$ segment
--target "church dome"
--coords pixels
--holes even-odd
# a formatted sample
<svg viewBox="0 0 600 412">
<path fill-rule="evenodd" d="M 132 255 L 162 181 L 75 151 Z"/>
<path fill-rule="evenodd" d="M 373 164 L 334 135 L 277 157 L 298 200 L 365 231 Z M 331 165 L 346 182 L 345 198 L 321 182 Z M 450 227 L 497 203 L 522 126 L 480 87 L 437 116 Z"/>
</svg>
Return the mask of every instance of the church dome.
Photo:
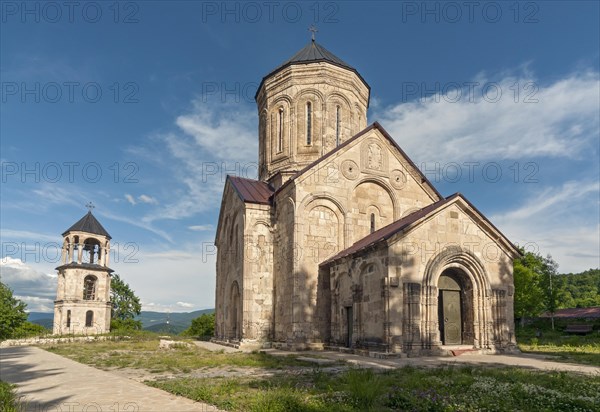
<svg viewBox="0 0 600 412">
<path fill-rule="evenodd" d="M 353 67 L 318 43 L 314 40 L 311 40 L 308 44 L 297 52 L 289 59 L 265 76 L 263 78 L 257 90 L 255 97 L 255 100 L 266 79 L 276 74 L 286 68 L 292 65 L 306 64 L 324 62 L 352 71 L 356 74 L 368 89 L 370 89 L 370 87 L 357 70 Z"/>
<path fill-rule="evenodd" d="M 313 40 L 261 80 L 255 97 L 259 116 L 259 180 L 267 182 L 277 187 L 294 174 L 335 148 L 366 127 L 370 90 L 369 86 L 354 68 Z"/>
</svg>

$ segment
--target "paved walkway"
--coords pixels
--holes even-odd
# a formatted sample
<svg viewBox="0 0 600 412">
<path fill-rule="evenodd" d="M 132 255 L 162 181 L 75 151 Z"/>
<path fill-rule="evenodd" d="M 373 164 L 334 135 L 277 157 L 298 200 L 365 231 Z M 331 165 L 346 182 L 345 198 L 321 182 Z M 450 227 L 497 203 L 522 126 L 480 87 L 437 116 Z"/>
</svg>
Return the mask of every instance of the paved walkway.
<svg viewBox="0 0 600 412">
<path fill-rule="evenodd" d="M 32 346 L 0 348 L 0 379 L 17 384 L 19 393 L 25 396 L 28 411 L 41 412 L 50 411 L 54 412 L 103 411 L 118 412 L 175 411 L 179 412 L 196 411 L 219 411 L 212 406 L 170 394 L 116 374 L 99 370 Z M 598 375 L 600 371 L 598 367 L 549 361 L 538 355 L 490 355 L 466 354 L 456 357 L 433 357 L 378 359 L 331 351 L 300 352 L 303 357 L 309 356 L 344 361 L 364 367 L 371 367 L 389 369 L 410 365 L 417 367 L 448 365 L 461 365 L 514 366 L 542 370 L 556 370 Z M 200 346 L 210 350 L 234 350 L 219 345 L 204 343 Z M 277 350 L 265 350 L 265 352 L 281 356 L 300 353 Z"/>
<path fill-rule="evenodd" d="M 27 411 L 40 412 L 83 411 L 138 412 L 155 411 L 159 412 L 172 411 L 182 412 L 193 411 L 203 412 L 219 410 L 212 406 L 170 394 L 166 392 L 105 371 L 99 370 L 32 346 L 0 348 L 0 379 L 18 385 L 18 391 L 27 403 Z"/>
<path fill-rule="evenodd" d="M 424 357 L 379 359 L 333 351 L 307 351 L 300 354 L 304 355 L 343 361 L 363 367 L 369 367 L 385 369 L 391 369 L 405 366 L 424 367 L 435 367 L 445 365 L 452 365 L 463 366 L 467 365 L 490 366 L 510 366 L 547 371 L 555 370 L 595 375 L 600 375 L 600 367 L 577 364 L 549 361 L 547 356 L 534 354 L 498 355 L 464 354 L 456 357 Z M 298 355 L 299 353 L 270 349 L 263 352 L 284 356 L 292 354 Z"/>
</svg>

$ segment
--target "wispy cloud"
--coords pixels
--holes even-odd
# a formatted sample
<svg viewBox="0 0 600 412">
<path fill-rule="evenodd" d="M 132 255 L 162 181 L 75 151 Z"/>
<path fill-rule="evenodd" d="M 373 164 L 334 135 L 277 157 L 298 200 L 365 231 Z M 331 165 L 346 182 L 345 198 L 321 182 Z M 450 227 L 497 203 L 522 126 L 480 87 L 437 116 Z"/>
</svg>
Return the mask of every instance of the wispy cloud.
<svg viewBox="0 0 600 412">
<path fill-rule="evenodd" d="M 512 240 L 523 246 L 527 245 L 527 250 L 538 251 L 544 255 L 550 253 L 559 264 L 561 272 L 575 272 L 591 268 L 600 267 L 600 225 L 598 219 L 600 212 L 599 198 L 600 194 L 600 182 L 596 181 L 579 182 L 568 181 L 561 185 L 542 188 L 533 192 L 516 208 L 491 216 L 491 220 Z"/>
<path fill-rule="evenodd" d="M 170 164 L 171 172 L 177 180 L 174 184 L 180 186 L 175 199 L 153 210 L 142 218 L 146 223 L 165 219 L 182 219 L 207 211 L 218 205 L 222 192 L 226 174 L 243 174 L 249 170 L 254 172 L 256 167 L 258 139 L 256 135 L 256 112 L 228 104 L 216 105 L 195 102 L 191 113 L 179 116 L 175 122 L 180 131 L 155 137 L 162 143 L 173 160 Z"/>
<path fill-rule="evenodd" d="M 529 73 L 524 73 L 520 76 L 505 76 L 496 81 L 482 75 L 473 80 L 481 86 L 472 88 L 445 91 L 443 86 L 440 93 L 415 101 L 397 104 L 377 110 L 375 115 L 398 142 L 417 162 L 517 159 L 537 157 L 557 157 L 576 158 L 586 149 L 596 143 L 599 131 L 600 104 L 598 97 L 600 90 L 599 73 L 592 70 L 573 74 L 549 84 L 541 84 Z M 485 86 L 493 83 L 495 88 Z"/>
<path fill-rule="evenodd" d="M 188 226 L 188 230 L 189 229 L 193 231 L 210 231 L 214 230 L 214 226 L 210 224 L 206 224 L 208 225 L 198 225 Z"/>
</svg>

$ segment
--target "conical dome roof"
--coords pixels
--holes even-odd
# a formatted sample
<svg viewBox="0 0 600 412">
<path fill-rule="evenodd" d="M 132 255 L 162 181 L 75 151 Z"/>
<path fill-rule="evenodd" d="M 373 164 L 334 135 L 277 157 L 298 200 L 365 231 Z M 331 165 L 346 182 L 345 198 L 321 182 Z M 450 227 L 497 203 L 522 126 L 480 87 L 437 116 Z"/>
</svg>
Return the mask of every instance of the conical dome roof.
<svg viewBox="0 0 600 412">
<path fill-rule="evenodd" d="M 74 231 L 78 231 L 90 233 L 104 236 L 111 240 L 111 237 L 108 233 L 100 223 L 93 215 L 91 211 L 90 211 L 61 235 L 64 236 L 68 233 Z"/>
<path fill-rule="evenodd" d="M 265 80 L 287 67 L 297 64 L 306 64 L 322 62 L 326 62 L 346 69 L 354 72 L 369 90 L 370 87 L 357 70 L 353 67 L 316 42 L 315 40 L 311 40 L 308 44 L 293 55 L 293 56 L 263 78 L 256 92 L 255 100 Z"/>
</svg>

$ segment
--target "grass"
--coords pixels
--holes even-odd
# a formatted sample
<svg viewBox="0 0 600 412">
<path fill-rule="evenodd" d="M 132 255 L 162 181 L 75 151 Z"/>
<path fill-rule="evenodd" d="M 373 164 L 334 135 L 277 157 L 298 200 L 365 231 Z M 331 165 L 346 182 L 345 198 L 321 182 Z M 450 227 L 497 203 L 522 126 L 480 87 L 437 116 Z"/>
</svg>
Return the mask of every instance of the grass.
<svg viewBox="0 0 600 412">
<path fill-rule="evenodd" d="M 144 369 L 154 373 L 170 372 L 175 373 L 189 373 L 190 371 L 205 368 L 228 367 L 252 367 L 272 369 L 281 369 L 294 366 L 311 366 L 311 363 L 296 360 L 295 356 L 277 357 L 258 352 L 248 353 L 235 353 L 211 352 L 193 345 L 182 344 L 168 350 L 159 350 L 159 339 L 155 336 L 123 341 L 106 341 L 79 343 L 59 344 L 44 348 L 49 351 L 82 363 L 103 369 L 122 368 Z"/>
<path fill-rule="evenodd" d="M 600 376 L 583 376 L 561 372 L 536 372 L 513 368 L 495 368 L 489 369 L 469 367 L 420 369 L 405 367 L 396 370 L 379 373 L 366 369 L 353 369 L 337 374 L 327 374 L 317 371 L 300 375 L 289 375 L 256 379 L 244 378 L 227 379 L 187 378 L 152 381 L 147 384 L 175 394 L 212 404 L 229 411 L 307 411 L 311 412 L 348 411 L 526 411 L 600 411 Z"/>
<path fill-rule="evenodd" d="M 533 326 L 522 328 L 517 325 L 516 330 L 520 350 L 525 353 L 531 353 L 542 354 L 552 356 L 552 360 L 584 364 L 595 366 L 600 366 L 600 334 L 596 331 L 586 335 L 568 335 L 563 332 L 561 327 L 553 331 L 547 328 L 541 329 L 541 336 L 537 337 L 536 332 L 537 328 Z"/>
<path fill-rule="evenodd" d="M 0 380 L 0 411 L 7 412 L 21 412 L 26 410 L 26 405 L 21 401 L 20 396 L 16 394 L 15 390 L 15 386 L 4 381 Z"/>
</svg>

